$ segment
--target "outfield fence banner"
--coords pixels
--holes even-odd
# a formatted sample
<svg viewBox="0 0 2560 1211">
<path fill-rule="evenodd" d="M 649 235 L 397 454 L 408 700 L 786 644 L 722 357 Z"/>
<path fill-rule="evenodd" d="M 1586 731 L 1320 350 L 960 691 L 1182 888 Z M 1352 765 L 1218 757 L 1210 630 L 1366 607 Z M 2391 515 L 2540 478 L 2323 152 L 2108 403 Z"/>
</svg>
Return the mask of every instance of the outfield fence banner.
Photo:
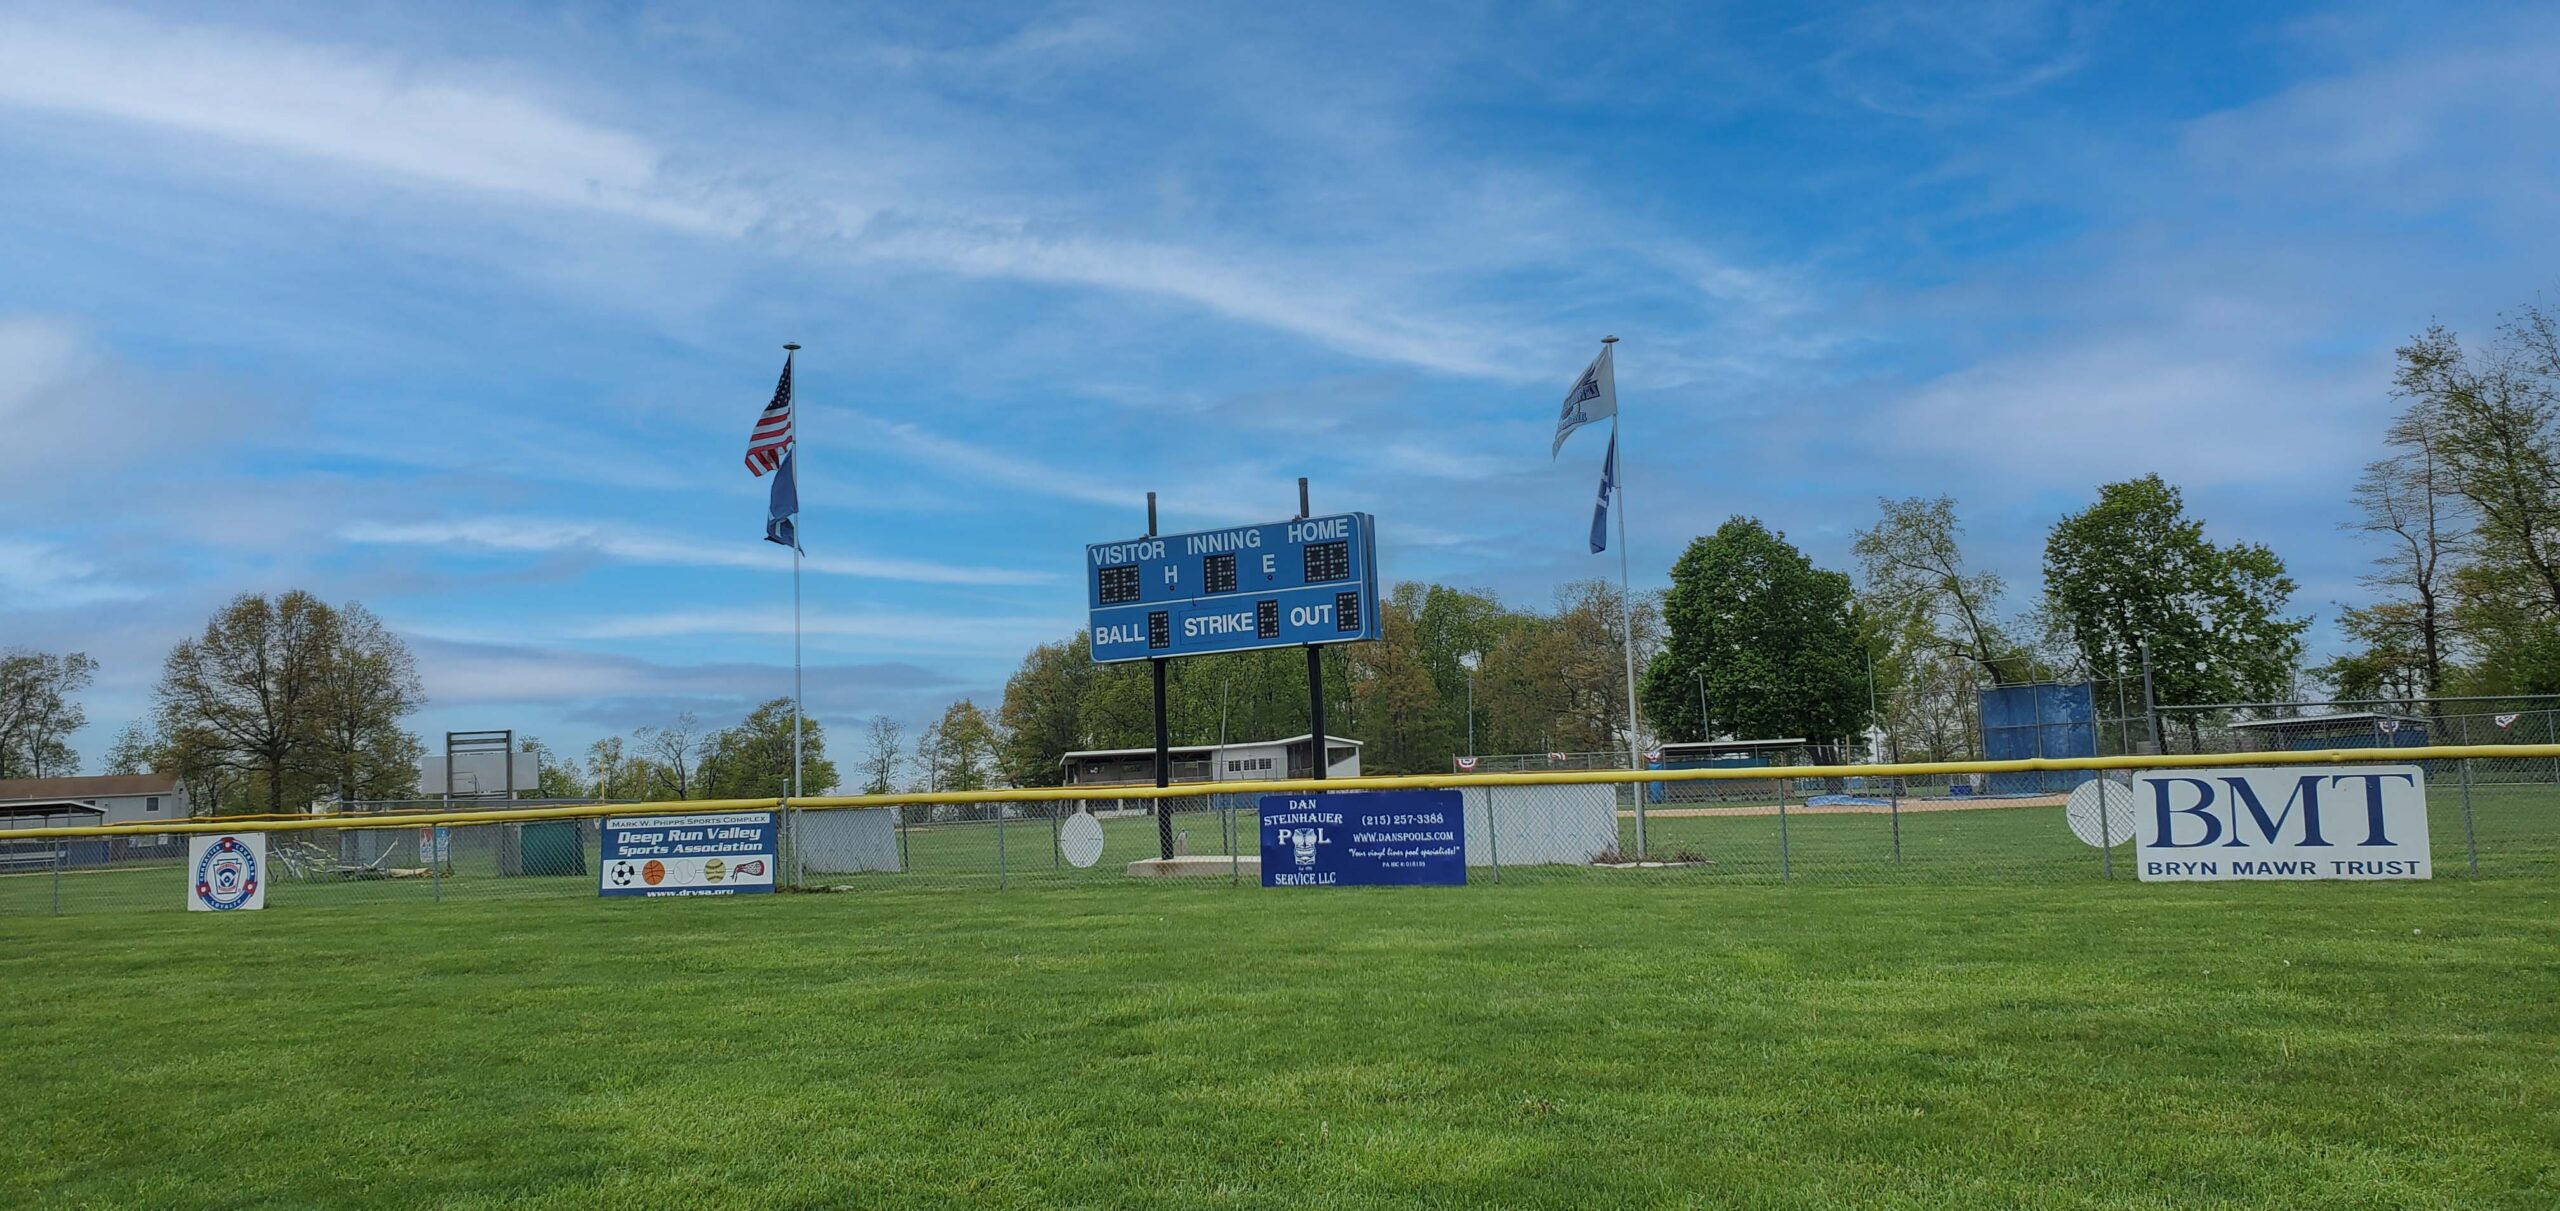
<svg viewBox="0 0 2560 1211">
<path fill-rule="evenodd" d="M 2137 835 L 2174 810 L 2172 843 L 2191 844 L 2219 812 L 2216 828 L 2292 837 L 2295 851 L 2267 861 L 2306 862 L 2300 795 L 2288 776 L 2387 765 L 2417 770 L 2421 784 L 2393 803 L 2392 843 L 2421 828 L 2429 876 L 2440 879 L 2560 873 L 2560 744 L 2393 747 L 2386 763 L 2370 748 L 1886 765 L 1798 765 L 1645 770 L 1606 768 L 1140 787 L 1079 787 L 796 799 L 405 807 L 364 813 L 0 830 L 0 915 L 185 911 L 195 890 L 205 837 L 262 835 L 255 894 L 270 912 L 388 903 L 423 908 L 450 901 L 594 898 L 616 886 L 604 835 L 609 822 L 692 820 L 704 837 L 644 843 L 710 847 L 700 852 L 612 856 L 630 867 L 625 886 L 646 887 L 646 863 L 690 862 L 683 887 L 772 888 L 780 894 L 1156 885 L 1260 891 L 1267 861 L 1297 866 L 1296 839 L 1267 846 L 1266 798 L 1362 791 L 1456 791 L 1455 805 L 1427 825 L 1456 839 L 1421 843 L 1418 825 L 1386 825 L 1440 881 L 1479 890 L 1518 883 L 1635 883 L 1660 887 L 1855 882 L 2006 883 L 2140 878 Z M 2198 776 L 2276 770 L 2246 801 L 2215 781 L 2216 807 L 2197 809 L 2192 785 L 2166 807 L 2143 803 L 2136 781 L 2181 771 Z M 2328 841 L 2363 840 L 2368 822 L 2334 783 L 2320 823 Z M 2070 790 L 1998 793 L 2009 774 L 2075 772 Z M 1302 894 L 1477 894 L 1460 888 L 1331 892 Z M 233 853 L 221 865 L 237 895 L 248 865 Z M 636 895 L 617 910 L 653 911 Z M 1168 834 L 1176 857 L 1159 861 Z"/>
</svg>

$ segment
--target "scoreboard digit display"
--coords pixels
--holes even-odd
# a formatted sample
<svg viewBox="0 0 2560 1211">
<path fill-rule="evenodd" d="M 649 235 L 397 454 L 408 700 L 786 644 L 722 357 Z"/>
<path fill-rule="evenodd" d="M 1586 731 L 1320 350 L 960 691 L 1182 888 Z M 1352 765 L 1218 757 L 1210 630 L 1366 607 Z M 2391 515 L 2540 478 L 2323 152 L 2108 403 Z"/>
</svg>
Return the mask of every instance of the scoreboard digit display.
<svg viewBox="0 0 2560 1211">
<path fill-rule="evenodd" d="M 1086 563 L 1093 660 L 1099 663 L 1374 639 L 1378 637 L 1374 523 L 1368 514 L 1353 513 L 1088 545 Z"/>
<path fill-rule="evenodd" d="M 1098 600 L 1100 604 L 1108 605 L 1134 603 L 1140 599 L 1139 571 L 1135 564 L 1104 568 L 1099 570 Z"/>
<path fill-rule="evenodd" d="M 1304 580 L 1311 585 L 1349 579 L 1351 564 L 1347 542 L 1328 542 L 1306 546 L 1303 556 Z"/>
</svg>

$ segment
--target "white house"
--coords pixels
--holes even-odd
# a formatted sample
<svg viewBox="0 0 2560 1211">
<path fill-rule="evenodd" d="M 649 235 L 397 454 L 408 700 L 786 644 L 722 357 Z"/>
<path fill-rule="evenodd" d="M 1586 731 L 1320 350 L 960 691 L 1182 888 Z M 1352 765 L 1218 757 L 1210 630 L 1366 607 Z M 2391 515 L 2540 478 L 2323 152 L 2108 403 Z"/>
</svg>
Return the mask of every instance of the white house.
<svg viewBox="0 0 2560 1211">
<path fill-rule="evenodd" d="M 1311 733 L 1277 740 L 1208 745 L 1177 745 L 1169 748 L 1170 781 L 1177 784 L 1211 781 L 1251 781 L 1310 777 L 1313 771 Z M 1154 751 L 1153 747 L 1069 752 L 1062 756 L 1065 786 L 1153 785 Z M 1327 737 L 1327 778 L 1358 777 L 1361 741 L 1342 737 Z"/>
<path fill-rule="evenodd" d="M 0 827 L 20 828 L 183 820 L 190 814 L 185 795 L 174 775 L 137 774 L 0 780 Z"/>
</svg>

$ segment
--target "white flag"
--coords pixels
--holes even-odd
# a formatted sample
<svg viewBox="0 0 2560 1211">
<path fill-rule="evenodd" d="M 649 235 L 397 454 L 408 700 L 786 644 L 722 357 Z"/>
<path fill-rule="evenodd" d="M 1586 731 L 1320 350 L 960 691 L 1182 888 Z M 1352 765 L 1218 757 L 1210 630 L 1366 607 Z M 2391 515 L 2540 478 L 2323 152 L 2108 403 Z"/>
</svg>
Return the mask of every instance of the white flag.
<svg viewBox="0 0 2560 1211">
<path fill-rule="evenodd" d="M 1617 408 L 1611 352 L 1612 346 L 1604 344 L 1603 349 L 1578 379 L 1563 402 L 1550 458 L 1556 456 L 1567 437 L 1578 428 L 1599 420 L 1613 418 Z"/>
</svg>

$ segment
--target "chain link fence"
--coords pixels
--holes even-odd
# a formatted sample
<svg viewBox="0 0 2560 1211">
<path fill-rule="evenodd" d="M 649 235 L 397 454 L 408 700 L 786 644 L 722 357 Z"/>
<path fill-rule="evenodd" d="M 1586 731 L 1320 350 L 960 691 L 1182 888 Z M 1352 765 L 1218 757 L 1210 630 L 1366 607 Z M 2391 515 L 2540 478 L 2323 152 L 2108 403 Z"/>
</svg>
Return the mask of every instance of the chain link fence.
<svg viewBox="0 0 2560 1211">
<path fill-rule="evenodd" d="M 1455 785 L 1463 800 L 1469 885 L 1570 882 L 1681 885 L 1923 881 L 2022 882 L 2134 878 L 2129 835 L 2092 845 L 2072 830 L 2069 790 L 1992 791 L 1994 772 L 1778 766 L 1625 782 L 1623 773 L 1526 785 L 1473 776 L 1285 784 L 1288 793 Z M 1175 786 L 1165 798 L 919 796 L 909 801 L 791 806 L 778 810 L 774 884 L 783 894 L 900 889 L 1007 891 L 1068 886 L 1130 886 L 1143 877 L 1191 887 L 1260 886 L 1262 793 Z M 604 817 L 697 811 L 700 803 L 530 808 L 523 819 L 386 817 L 264 822 L 266 906 L 295 908 L 597 897 L 608 870 L 601 843 Z M 2526 756 L 2422 757 L 2438 877 L 2560 874 L 2560 746 Z M 114 828 L 0 832 L 0 915 L 185 911 L 191 880 L 187 834 Z M 2080 770 L 2075 779 L 2128 781 L 2133 772 Z M 1100 835 L 1098 854 L 1076 844 L 1070 832 Z M 2309 753 L 2270 751 L 2271 762 L 2304 762 Z"/>
</svg>

